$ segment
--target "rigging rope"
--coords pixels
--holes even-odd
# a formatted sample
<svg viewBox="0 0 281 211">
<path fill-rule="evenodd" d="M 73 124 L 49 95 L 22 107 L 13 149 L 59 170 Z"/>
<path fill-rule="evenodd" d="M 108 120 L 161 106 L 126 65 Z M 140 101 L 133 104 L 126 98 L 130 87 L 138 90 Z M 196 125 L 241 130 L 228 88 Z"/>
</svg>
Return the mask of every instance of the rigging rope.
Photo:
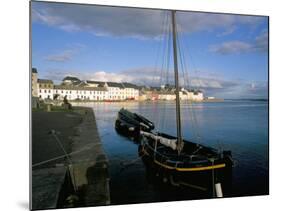
<svg viewBox="0 0 281 211">
<path fill-rule="evenodd" d="M 160 84 L 163 85 L 164 85 L 164 87 L 169 84 L 169 71 L 171 52 L 171 45 L 172 31 L 172 27 L 171 22 L 169 19 L 167 25 L 168 33 L 167 31 L 168 35 L 167 46 L 168 44 L 167 53 L 166 64 L 167 66 L 165 67 L 166 71 L 164 76 L 165 78 L 165 84 Z M 167 125 L 166 118 L 167 102 L 164 102 L 164 106 L 163 113 L 165 115 L 162 115 L 163 117 L 162 125 L 161 126 L 162 130 L 166 131 L 167 130 L 166 125 Z"/>
<path fill-rule="evenodd" d="M 168 35 L 169 29 L 169 15 L 167 11 L 166 14 L 166 18 L 163 27 L 163 51 L 161 55 L 162 59 L 161 61 L 162 61 L 160 69 L 159 80 L 158 79 L 159 83 L 158 86 L 160 87 L 162 84 L 163 79 L 163 75 L 165 72 L 166 59 L 166 55 L 169 43 L 168 44 L 169 37 L 169 33 Z M 163 126 L 163 117 L 166 114 L 163 115 L 162 112 L 157 112 L 157 117 L 156 122 L 157 128 L 162 128 Z M 159 111 L 161 110 L 161 104 L 157 104 Z M 157 92 L 159 90 L 155 90 L 157 94 Z M 155 84 L 157 84 L 156 82 Z M 160 89 L 159 91 L 161 91 Z M 159 98 L 159 95 L 158 96 Z"/>
<path fill-rule="evenodd" d="M 154 65 L 154 69 L 152 78 L 152 82 L 155 83 L 155 81 L 157 74 L 157 67 L 159 58 L 160 50 L 161 46 L 162 48 L 161 42 L 159 42 L 158 45 L 156 53 L 156 60 Z M 166 17 L 164 16 L 166 15 L 164 11 L 162 14 L 163 18 L 161 19 L 163 20 L 161 26 L 162 24 L 160 36 L 161 38 L 162 34 L 164 34 L 164 29 Z M 150 84 L 145 84 L 148 85 Z"/>
<path fill-rule="evenodd" d="M 183 82 L 184 86 L 188 91 L 190 88 L 190 87 L 187 74 L 186 75 L 185 73 L 185 68 L 183 62 L 184 59 L 181 51 L 180 44 L 179 45 L 179 51 L 181 68 L 183 75 L 183 80 L 184 78 Z M 196 138 L 195 128 L 194 121 L 194 116 L 191 110 L 193 109 L 191 108 L 190 110 L 187 105 L 187 110 L 189 114 L 191 125 L 191 130 L 195 137 Z M 187 100 L 188 105 L 190 104 L 192 107 L 192 103 Z M 186 76 L 186 77 L 185 79 L 185 74 Z"/>
<path fill-rule="evenodd" d="M 186 86 L 187 90 L 190 90 L 191 88 L 191 84 L 190 79 L 188 75 L 187 68 L 185 60 L 185 55 L 180 46 L 182 46 L 182 42 L 177 34 L 176 40 L 177 39 L 179 44 L 178 47 L 179 52 L 180 56 L 180 60 L 183 74 L 184 81 L 183 79 L 184 86 Z M 193 106 L 192 100 L 186 102 L 189 103 L 190 107 L 190 109 L 188 108 L 189 115 L 191 119 L 191 124 L 192 130 L 194 133 L 195 138 L 199 143 L 200 141 L 200 137 L 198 129 L 198 125 L 196 115 Z"/>
</svg>

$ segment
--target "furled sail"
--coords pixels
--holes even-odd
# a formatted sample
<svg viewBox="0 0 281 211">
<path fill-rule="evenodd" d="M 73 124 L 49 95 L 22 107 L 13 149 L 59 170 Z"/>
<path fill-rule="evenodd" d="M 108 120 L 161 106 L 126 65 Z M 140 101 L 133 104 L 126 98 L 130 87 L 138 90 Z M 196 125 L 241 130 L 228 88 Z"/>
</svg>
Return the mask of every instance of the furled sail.
<svg viewBox="0 0 281 211">
<path fill-rule="evenodd" d="M 177 139 L 170 139 L 160 136 L 147 132 L 141 131 L 140 134 L 146 137 L 148 137 L 154 139 L 155 141 L 159 141 L 162 144 L 173 149 L 174 150 L 178 149 L 177 148 Z"/>
</svg>

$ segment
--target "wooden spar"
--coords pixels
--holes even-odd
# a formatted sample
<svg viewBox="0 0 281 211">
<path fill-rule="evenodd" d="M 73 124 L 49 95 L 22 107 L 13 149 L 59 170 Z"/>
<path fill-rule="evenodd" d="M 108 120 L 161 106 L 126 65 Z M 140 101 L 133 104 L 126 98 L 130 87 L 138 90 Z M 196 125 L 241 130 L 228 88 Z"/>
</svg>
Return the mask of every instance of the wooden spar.
<svg viewBox="0 0 281 211">
<path fill-rule="evenodd" d="M 172 10 L 172 22 L 173 40 L 173 49 L 174 67 L 175 86 L 176 88 L 176 113 L 177 131 L 177 147 L 178 153 L 180 153 L 183 145 L 183 142 L 181 128 L 181 124 L 180 105 L 179 90 L 178 71 L 177 50 L 177 44 L 176 39 L 177 41 L 176 32 L 176 24 L 175 15 L 176 11 Z"/>
</svg>

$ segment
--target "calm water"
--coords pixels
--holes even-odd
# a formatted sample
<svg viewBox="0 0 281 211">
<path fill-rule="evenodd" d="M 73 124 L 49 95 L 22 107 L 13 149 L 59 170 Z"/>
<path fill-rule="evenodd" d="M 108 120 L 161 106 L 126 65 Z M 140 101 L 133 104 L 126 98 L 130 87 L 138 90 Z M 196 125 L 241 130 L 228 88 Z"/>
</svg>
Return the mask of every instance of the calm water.
<svg viewBox="0 0 281 211">
<path fill-rule="evenodd" d="M 268 103 L 260 101 L 223 101 L 225 102 L 195 103 L 191 105 L 187 103 L 182 103 L 182 112 L 183 136 L 187 139 L 198 141 L 200 143 L 217 148 L 222 148 L 231 151 L 236 164 L 233 173 L 233 187 L 232 196 L 238 196 L 268 194 Z M 142 162 L 138 157 L 138 145 L 130 140 L 117 134 L 114 128 L 114 124 L 117 113 L 120 108 L 124 107 L 147 117 L 154 122 L 159 130 L 171 134 L 176 134 L 175 121 L 175 102 L 139 102 L 117 103 L 93 103 L 86 105 L 93 107 L 96 116 L 99 132 L 106 152 L 110 161 L 111 189 L 111 198 L 112 204 L 121 204 L 151 202 L 175 200 L 195 199 L 204 197 L 185 189 L 175 189 L 168 187 L 164 187 L 151 179 Z"/>
</svg>

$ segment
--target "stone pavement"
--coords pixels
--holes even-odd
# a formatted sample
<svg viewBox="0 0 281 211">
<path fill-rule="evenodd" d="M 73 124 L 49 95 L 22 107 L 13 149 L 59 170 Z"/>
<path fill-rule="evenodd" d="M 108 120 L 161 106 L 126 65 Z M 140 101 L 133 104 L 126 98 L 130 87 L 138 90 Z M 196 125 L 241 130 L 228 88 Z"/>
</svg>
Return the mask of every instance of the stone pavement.
<svg viewBox="0 0 281 211">
<path fill-rule="evenodd" d="M 91 108 L 76 108 L 72 111 L 55 111 L 51 112 L 37 111 L 33 111 L 32 116 L 32 209 L 42 209 L 68 207 L 83 206 L 93 206 L 106 205 L 110 203 L 108 164 L 107 158 L 104 152 L 97 128 L 94 113 Z M 67 203 L 67 198 L 74 195 L 79 199 L 75 204 Z M 50 131 L 55 130 L 55 135 L 59 142 Z M 64 151 L 67 153 L 70 160 L 65 155 Z"/>
</svg>

